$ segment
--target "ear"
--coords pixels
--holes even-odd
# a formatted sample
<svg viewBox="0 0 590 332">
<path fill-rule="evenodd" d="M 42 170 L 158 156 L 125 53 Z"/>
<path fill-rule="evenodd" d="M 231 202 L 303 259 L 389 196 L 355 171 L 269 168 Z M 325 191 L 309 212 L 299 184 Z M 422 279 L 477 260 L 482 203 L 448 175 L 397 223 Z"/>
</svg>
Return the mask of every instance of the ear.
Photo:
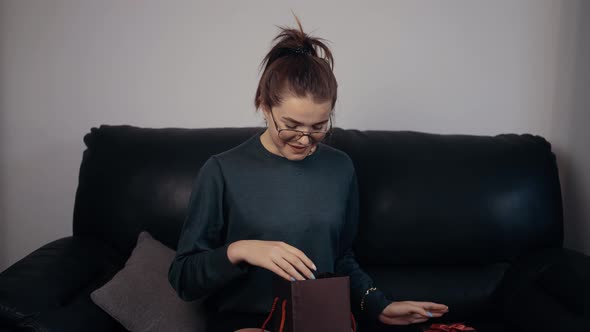
<svg viewBox="0 0 590 332">
<path fill-rule="evenodd" d="M 260 105 L 260 110 L 261 110 L 264 117 L 265 121 L 270 121 L 270 108 L 263 104 Z"/>
</svg>

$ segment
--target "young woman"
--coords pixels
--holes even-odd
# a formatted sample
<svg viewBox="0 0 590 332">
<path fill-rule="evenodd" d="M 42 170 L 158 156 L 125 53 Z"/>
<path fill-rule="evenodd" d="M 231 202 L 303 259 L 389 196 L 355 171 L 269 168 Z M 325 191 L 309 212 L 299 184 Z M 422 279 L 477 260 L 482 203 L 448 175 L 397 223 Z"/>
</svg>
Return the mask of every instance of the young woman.
<svg viewBox="0 0 590 332">
<path fill-rule="evenodd" d="M 321 143 L 330 130 L 337 93 L 337 84 L 333 71 L 333 56 L 321 38 L 307 36 L 296 17 L 299 30 L 282 27 L 275 44 L 260 65 L 266 64 L 256 92 L 255 107 L 263 111 L 267 127 L 234 148 L 209 158 L 198 173 L 190 199 L 189 213 L 181 232 L 176 256 L 169 270 L 169 281 L 180 297 L 187 301 L 207 297 L 207 304 L 216 307 L 217 313 L 209 319 L 208 332 L 229 332 L 244 328 L 260 328 L 268 314 L 273 301 L 270 287 L 273 273 L 291 281 L 315 278 L 314 273 L 333 272 L 350 276 L 352 310 L 358 319 L 393 325 L 407 325 L 442 316 L 448 309 L 445 305 L 429 302 L 402 301 L 392 302 L 374 285 L 372 280 L 358 265 L 351 249 L 358 223 L 358 195 L 356 174 L 352 161 L 346 153 Z"/>
</svg>

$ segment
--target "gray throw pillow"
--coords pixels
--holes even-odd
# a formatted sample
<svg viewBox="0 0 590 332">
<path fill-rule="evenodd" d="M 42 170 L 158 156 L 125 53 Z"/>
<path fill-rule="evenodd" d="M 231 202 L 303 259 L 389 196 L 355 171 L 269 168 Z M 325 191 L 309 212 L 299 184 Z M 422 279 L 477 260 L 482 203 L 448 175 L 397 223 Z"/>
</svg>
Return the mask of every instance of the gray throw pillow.
<svg viewBox="0 0 590 332">
<path fill-rule="evenodd" d="M 168 269 L 175 255 L 174 251 L 153 238 L 148 232 L 143 231 L 139 234 L 136 246 L 123 268 L 108 282 L 103 286 L 90 294 L 92 301 L 120 323 L 128 330 L 133 332 L 178 331 L 196 332 L 205 331 L 205 311 L 201 301 L 186 302 L 178 297 L 168 280 Z"/>
</svg>

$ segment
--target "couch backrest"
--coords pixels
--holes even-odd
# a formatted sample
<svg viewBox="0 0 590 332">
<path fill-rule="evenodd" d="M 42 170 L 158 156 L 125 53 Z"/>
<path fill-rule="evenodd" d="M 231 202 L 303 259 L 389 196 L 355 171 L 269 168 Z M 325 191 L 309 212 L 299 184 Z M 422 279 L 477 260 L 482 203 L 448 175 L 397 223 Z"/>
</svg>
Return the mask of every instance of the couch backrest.
<svg viewBox="0 0 590 332">
<path fill-rule="evenodd" d="M 360 224 L 355 249 L 359 261 L 366 265 L 441 265 L 490 263 L 511 261 L 523 253 L 542 247 L 562 246 L 563 236 L 561 195 L 555 157 L 548 142 L 541 137 L 529 135 L 501 135 L 497 136 L 445 135 L 396 131 L 363 131 L 335 128 L 333 136 L 326 143 L 349 154 L 353 160 L 358 176 L 361 201 Z M 130 253 L 141 230 L 147 230 L 157 239 L 175 249 L 185 216 L 192 183 L 203 163 L 212 155 L 232 148 L 263 128 L 258 127 L 191 129 L 170 128 L 156 129 L 125 126 L 101 126 L 93 129 L 83 138 L 87 147 L 83 155 L 74 211 L 74 235 L 98 237 L 108 242 L 126 256 Z"/>
</svg>

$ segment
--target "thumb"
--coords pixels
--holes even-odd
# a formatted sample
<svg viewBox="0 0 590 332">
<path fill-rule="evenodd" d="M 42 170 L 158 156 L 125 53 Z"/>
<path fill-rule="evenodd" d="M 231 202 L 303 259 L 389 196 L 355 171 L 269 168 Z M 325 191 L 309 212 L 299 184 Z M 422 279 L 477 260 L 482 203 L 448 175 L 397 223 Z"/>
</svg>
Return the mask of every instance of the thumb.
<svg viewBox="0 0 590 332">
<path fill-rule="evenodd" d="M 427 318 L 431 318 L 433 317 L 432 313 L 428 311 L 423 308 L 418 306 L 414 306 L 414 312 L 419 314 Z"/>
</svg>

